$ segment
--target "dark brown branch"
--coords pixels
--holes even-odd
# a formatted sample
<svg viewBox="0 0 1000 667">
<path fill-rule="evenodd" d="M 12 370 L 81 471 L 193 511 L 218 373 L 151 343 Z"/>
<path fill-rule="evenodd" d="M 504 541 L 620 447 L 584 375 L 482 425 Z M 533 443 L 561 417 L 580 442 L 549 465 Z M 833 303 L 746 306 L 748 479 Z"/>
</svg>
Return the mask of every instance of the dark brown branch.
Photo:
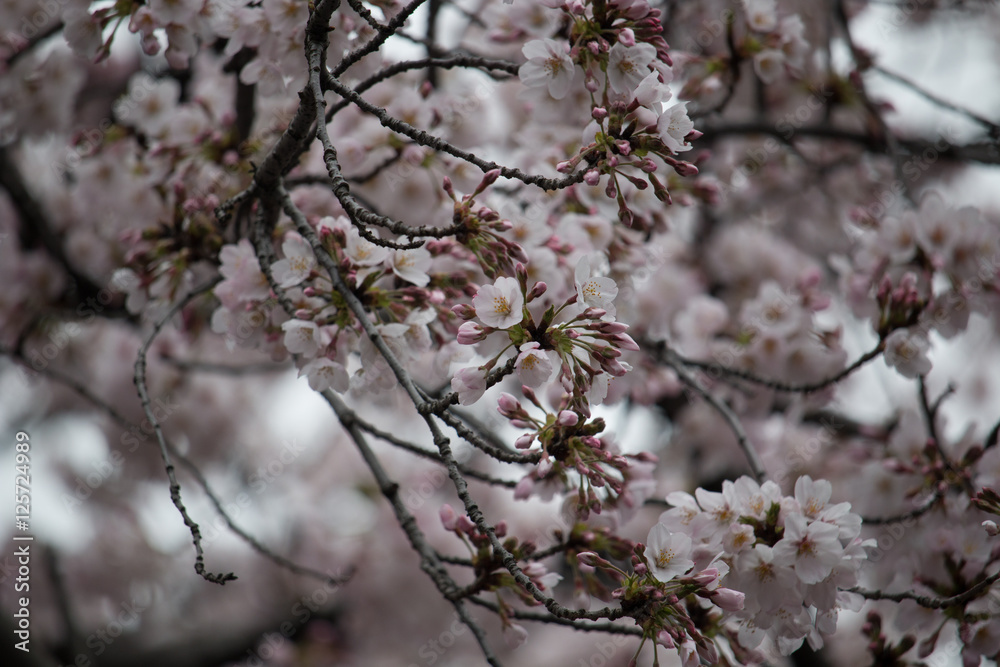
<svg viewBox="0 0 1000 667">
<path fill-rule="evenodd" d="M 152 329 L 143 342 L 138 351 L 134 369 L 134 382 L 145 414 L 154 431 L 169 482 L 171 500 L 182 517 L 191 534 L 196 556 L 194 568 L 197 573 L 209 582 L 222 585 L 237 578 L 233 573 L 220 574 L 208 572 L 205 567 L 201 533 L 198 525 L 190 516 L 181 498 L 181 488 L 177 480 L 169 449 L 161 426 L 152 409 L 146 382 L 147 355 L 150 347 L 165 324 L 193 300 L 211 289 L 222 278 L 216 278 L 187 295 L 170 308 L 164 316 L 154 324 Z"/>
<path fill-rule="evenodd" d="M 12 203 L 20 218 L 18 230 L 20 244 L 25 251 L 41 247 L 59 264 L 74 283 L 77 301 L 84 302 L 97 297 L 102 288 L 74 267 L 65 252 L 62 242 L 54 232 L 42 208 L 30 191 L 19 169 L 7 148 L 0 146 L 0 187 L 7 191 Z M 117 312 L 106 308 L 105 315 L 109 316 Z"/>
<path fill-rule="evenodd" d="M 884 349 L 884 341 L 879 341 L 876 347 L 864 354 L 841 371 L 830 377 L 813 383 L 793 384 L 759 376 L 751 372 L 740 369 L 735 369 L 710 362 L 691 359 L 665 348 L 668 353 L 672 355 L 683 365 L 697 368 L 710 374 L 725 375 L 761 385 L 779 392 L 792 393 L 809 393 L 824 389 L 844 379 L 881 354 Z"/>
</svg>

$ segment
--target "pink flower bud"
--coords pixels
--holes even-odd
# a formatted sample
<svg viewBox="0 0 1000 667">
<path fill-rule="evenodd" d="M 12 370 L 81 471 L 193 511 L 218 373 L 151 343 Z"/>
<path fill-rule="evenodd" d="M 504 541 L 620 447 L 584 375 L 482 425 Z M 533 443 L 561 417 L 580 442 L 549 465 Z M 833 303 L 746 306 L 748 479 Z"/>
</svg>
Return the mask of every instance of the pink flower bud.
<svg viewBox="0 0 1000 667">
<path fill-rule="evenodd" d="M 545 457 L 539 461 L 536 467 L 536 471 L 539 478 L 543 478 L 547 476 L 551 471 L 553 467 L 553 463 L 551 457 Z"/>
<path fill-rule="evenodd" d="M 735 612 L 743 609 L 745 596 L 744 593 L 726 588 L 720 588 L 715 591 L 711 597 L 712 602 L 721 608 L 726 611 Z"/>
<path fill-rule="evenodd" d="M 514 500 L 525 500 L 530 496 L 534 486 L 534 481 L 530 476 L 526 476 L 517 483 L 514 489 L 513 496 Z"/>
<path fill-rule="evenodd" d="M 618 33 L 618 39 L 623 45 L 627 47 L 631 47 L 635 45 L 635 38 L 634 31 L 630 28 L 625 28 Z"/>
<path fill-rule="evenodd" d="M 685 177 L 697 175 L 699 172 L 698 168 L 694 165 L 690 163 L 682 161 L 674 161 L 671 165 L 680 176 Z"/>
<path fill-rule="evenodd" d="M 564 410 L 559 413 L 557 421 L 560 426 L 573 426 L 577 424 L 579 420 L 577 413 L 570 410 Z"/>
<path fill-rule="evenodd" d="M 585 565 L 593 567 L 602 567 L 610 565 L 608 561 L 602 558 L 596 552 L 580 552 L 577 556 L 579 562 Z"/>
<path fill-rule="evenodd" d="M 457 529 L 467 534 L 471 535 L 476 531 L 476 527 L 473 521 L 467 515 L 460 515 L 457 520 Z"/>
<path fill-rule="evenodd" d="M 527 641 L 529 635 L 526 629 L 522 626 L 516 623 L 509 623 L 503 630 L 503 634 L 505 641 L 510 648 L 515 649 L 519 647 Z"/>
<path fill-rule="evenodd" d="M 498 400 L 498 409 L 501 414 L 513 414 L 519 412 L 521 406 L 515 397 L 508 393 L 504 392 L 500 396 Z"/>
<path fill-rule="evenodd" d="M 719 578 L 719 570 L 713 567 L 704 570 L 692 576 L 694 582 L 702 586 L 708 586 Z"/>
<path fill-rule="evenodd" d="M 669 649 L 675 648 L 675 644 L 670 634 L 665 631 L 662 631 L 657 634 L 656 641 L 661 645 Z"/>
<path fill-rule="evenodd" d="M 484 188 L 489 186 L 493 184 L 498 179 L 501 174 L 500 169 L 492 169 L 484 174 L 484 177 L 481 182 L 480 188 Z"/>
<path fill-rule="evenodd" d="M 640 348 L 636 342 L 627 334 L 624 333 L 614 334 L 612 339 L 614 342 L 620 349 L 632 351 L 639 351 Z"/>
<path fill-rule="evenodd" d="M 626 332 L 630 327 L 626 324 L 621 322 L 600 322 L 592 326 L 602 333 L 611 334 L 618 334 Z"/>
<path fill-rule="evenodd" d="M 515 440 L 515 448 L 520 449 L 527 449 L 531 447 L 534 441 L 535 435 L 528 433 L 530 434 L 525 434 L 519 437 Z"/>
<path fill-rule="evenodd" d="M 457 342 L 462 345 L 471 345 L 480 342 L 486 338 L 486 333 L 481 325 L 475 322 L 469 321 L 465 321 L 460 327 L 457 334 Z"/>
<path fill-rule="evenodd" d="M 1000 528 L 993 520 L 987 520 L 982 522 L 983 527 L 989 536 L 997 536 L 1000 532 Z"/>
<path fill-rule="evenodd" d="M 455 531 L 457 527 L 457 522 L 458 516 L 452 507 L 448 504 L 443 504 L 439 511 L 440 518 L 445 529 L 451 531 Z"/>
<path fill-rule="evenodd" d="M 547 285 L 545 282 L 539 281 L 532 288 L 528 295 L 527 300 L 531 301 L 543 295 L 547 290 Z"/>
<path fill-rule="evenodd" d="M 498 538 L 502 538 L 506 536 L 508 531 L 508 526 L 506 520 L 499 520 L 495 526 L 495 533 Z"/>
<path fill-rule="evenodd" d="M 597 186 L 600 180 L 600 172 L 595 169 L 592 169 L 587 171 L 584 177 L 584 181 L 587 185 L 592 186 Z"/>
</svg>

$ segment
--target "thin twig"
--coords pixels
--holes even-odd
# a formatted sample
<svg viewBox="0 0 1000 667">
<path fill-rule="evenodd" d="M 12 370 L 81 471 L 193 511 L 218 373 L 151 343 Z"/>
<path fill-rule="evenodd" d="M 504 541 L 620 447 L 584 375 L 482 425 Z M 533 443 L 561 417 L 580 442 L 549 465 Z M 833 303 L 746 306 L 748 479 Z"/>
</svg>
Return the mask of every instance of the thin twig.
<svg viewBox="0 0 1000 667">
<path fill-rule="evenodd" d="M 884 350 L 885 342 L 880 340 L 878 344 L 835 375 L 816 382 L 797 384 L 788 383 L 778 380 L 759 376 L 749 371 L 732 368 L 711 362 L 691 359 L 671 350 L 667 350 L 679 363 L 708 372 L 733 377 L 760 385 L 776 391 L 788 393 L 810 393 L 824 389 L 844 379 L 881 354 Z"/>
<path fill-rule="evenodd" d="M 920 595 L 911 591 L 899 593 L 887 593 L 880 590 L 869 590 L 856 587 L 845 590 L 856 593 L 870 600 L 889 600 L 899 602 L 905 600 L 912 600 L 921 606 L 931 609 L 944 609 L 964 605 L 976 599 L 986 592 L 1000 577 L 1000 571 L 982 580 L 962 593 L 944 598 L 936 598 Z"/>
<path fill-rule="evenodd" d="M 750 468 L 758 482 L 763 482 L 767 477 L 767 473 L 759 456 L 749 439 L 738 417 L 732 409 L 723 401 L 706 388 L 685 366 L 683 361 L 671 349 L 663 348 L 663 360 L 677 373 L 680 380 L 710 404 L 724 419 L 736 438 L 737 442 L 745 457 Z"/>
<path fill-rule="evenodd" d="M 883 517 L 863 517 L 862 522 L 866 525 L 884 525 L 905 522 L 919 517 L 926 513 L 934 507 L 941 500 L 942 496 L 939 491 L 935 491 L 927 501 L 918 507 L 907 512 L 896 515 Z"/>
<path fill-rule="evenodd" d="M 237 578 L 234 573 L 219 574 L 208 572 L 205 567 L 201 533 L 198 525 L 189 515 L 181 497 L 180 488 L 162 428 L 153 411 L 146 383 L 147 354 L 152 344 L 164 325 L 193 300 L 213 288 L 222 278 L 218 277 L 188 294 L 171 307 L 165 315 L 155 322 L 152 329 L 139 348 L 134 369 L 134 382 L 144 411 L 154 431 L 169 482 L 171 500 L 181 515 L 191 534 L 196 556 L 194 570 L 207 581 L 222 585 Z"/>
</svg>

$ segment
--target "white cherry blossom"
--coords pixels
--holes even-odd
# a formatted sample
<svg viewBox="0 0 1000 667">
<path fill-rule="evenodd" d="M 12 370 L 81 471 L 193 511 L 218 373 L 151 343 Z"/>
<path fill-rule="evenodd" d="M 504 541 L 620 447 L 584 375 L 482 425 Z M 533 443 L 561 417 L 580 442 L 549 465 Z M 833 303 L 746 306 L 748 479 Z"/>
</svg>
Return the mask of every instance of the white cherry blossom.
<svg viewBox="0 0 1000 667">
<path fill-rule="evenodd" d="M 274 263 L 272 267 L 273 276 L 279 287 L 288 288 L 298 285 L 305 280 L 316 266 L 316 259 L 309 244 L 297 234 L 289 234 L 282 246 L 285 258 Z"/>
<path fill-rule="evenodd" d="M 393 273 L 400 278 L 421 287 L 425 286 L 429 283 L 430 278 L 427 272 L 431 268 L 432 258 L 430 253 L 424 247 L 412 249 L 399 249 L 393 250 L 389 258 Z"/>
<path fill-rule="evenodd" d="M 660 581 L 667 582 L 680 575 L 684 574 L 695 565 L 691 557 L 692 540 L 689 536 L 681 532 L 671 533 L 667 527 L 657 522 L 649 532 L 646 542 L 646 557 L 649 564 L 651 573 Z"/>
<path fill-rule="evenodd" d="M 473 305 L 480 320 L 487 326 L 502 329 L 507 329 L 522 322 L 524 300 L 517 279 L 508 277 L 499 277 L 493 285 L 483 285 L 473 299 Z"/>
<path fill-rule="evenodd" d="M 933 366 L 927 356 L 930 346 L 926 337 L 922 334 L 905 329 L 897 329 L 886 337 L 885 346 L 884 360 L 887 365 L 895 368 L 903 377 L 912 378 L 928 373 Z"/>
<path fill-rule="evenodd" d="M 600 260 L 598 255 L 585 255 L 578 261 L 575 271 L 575 281 L 579 303 L 585 307 L 591 307 L 606 310 L 607 314 L 604 319 L 614 319 L 616 312 L 613 302 L 618 293 L 618 287 L 614 280 L 608 277 L 600 276 L 593 276 L 593 272 L 599 265 Z"/>
<path fill-rule="evenodd" d="M 537 387 L 546 381 L 552 374 L 554 366 L 548 355 L 540 349 L 539 342 L 529 342 L 520 346 L 520 352 L 514 365 L 521 383 L 530 387 Z"/>
<path fill-rule="evenodd" d="M 649 65 L 656 56 L 656 49 L 649 43 L 638 43 L 631 47 L 623 45 L 620 42 L 611 47 L 607 69 L 608 83 L 613 91 L 618 94 L 631 94 L 650 72 Z"/>
<path fill-rule="evenodd" d="M 675 153 L 679 153 L 691 150 L 692 146 L 685 142 L 685 137 L 694 129 L 694 125 L 687 115 L 686 102 L 670 106 L 657 120 L 657 128 L 660 138 L 669 150 Z"/>
<path fill-rule="evenodd" d="M 550 39 L 528 41 L 521 50 L 528 61 L 519 68 L 519 77 L 523 84 L 532 88 L 545 87 L 552 98 L 559 100 L 564 98 L 568 93 L 576 76 L 576 68 L 566 49 L 566 44 Z"/>
</svg>

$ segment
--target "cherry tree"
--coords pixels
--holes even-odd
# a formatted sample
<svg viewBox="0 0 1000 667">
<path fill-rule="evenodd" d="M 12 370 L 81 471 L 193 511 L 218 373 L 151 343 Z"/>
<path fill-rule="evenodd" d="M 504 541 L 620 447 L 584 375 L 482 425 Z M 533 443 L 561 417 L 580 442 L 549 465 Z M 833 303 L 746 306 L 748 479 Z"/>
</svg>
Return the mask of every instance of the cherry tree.
<svg viewBox="0 0 1000 667">
<path fill-rule="evenodd" d="M 5 443 L 30 432 L 31 448 L 3 448 L 33 472 L 31 604 L 20 602 L 16 558 L 2 562 L 4 618 L 13 658 L 40 665 L 502 665 L 979 665 L 1000 656 L 1000 437 L 1000 215 L 993 192 L 1000 131 L 988 89 L 997 72 L 986 55 L 1000 21 L 993 3 L 924 1 L 362 0 L 7 0 L 0 9 L 0 386 Z M 31 609 L 30 643 L 9 622 L 17 605 Z"/>
</svg>

